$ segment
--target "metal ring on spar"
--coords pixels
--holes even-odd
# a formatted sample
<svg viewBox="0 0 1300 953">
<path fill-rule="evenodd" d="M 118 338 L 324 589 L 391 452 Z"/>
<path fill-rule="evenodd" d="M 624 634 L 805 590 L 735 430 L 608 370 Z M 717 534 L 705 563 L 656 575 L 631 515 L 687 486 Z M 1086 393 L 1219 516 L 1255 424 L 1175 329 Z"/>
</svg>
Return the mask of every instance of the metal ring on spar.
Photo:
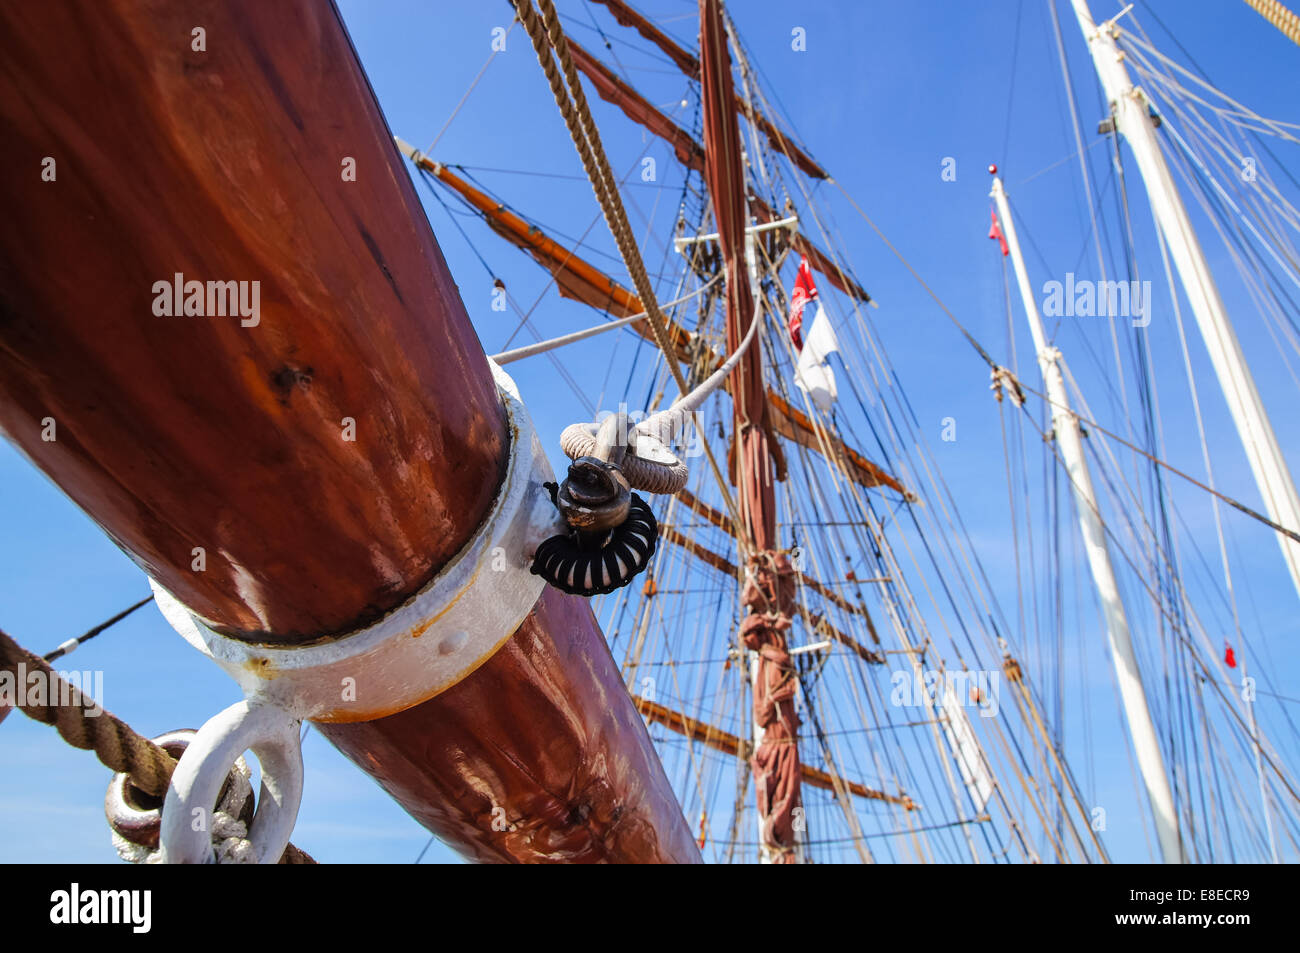
<svg viewBox="0 0 1300 953">
<path fill-rule="evenodd" d="M 246 696 L 277 704 L 297 717 L 326 722 L 349 722 L 373 719 L 409 708 L 446 690 L 473 671 L 516 631 L 543 592 L 545 582 L 528 570 L 539 542 L 565 529 L 543 485 L 554 476 L 512 379 L 489 361 L 506 411 L 510 444 L 506 475 L 488 516 L 473 537 L 424 589 L 373 625 L 327 642 L 301 646 L 256 645 L 217 633 L 156 583 L 152 583 L 163 616 L 189 643 L 213 659 L 241 685 Z"/>
<path fill-rule="evenodd" d="M 276 864 L 288 846 L 302 797 L 303 771 L 299 732 L 301 721 L 277 706 L 241 701 L 213 717 L 198 731 L 179 760 L 164 801 L 159 838 L 160 860 L 165 863 L 205 864 L 215 860 L 210 831 L 217 799 L 231 769 L 246 749 L 253 751 L 261 766 L 262 784 L 248 836 L 258 864 Z"/>
</svg>

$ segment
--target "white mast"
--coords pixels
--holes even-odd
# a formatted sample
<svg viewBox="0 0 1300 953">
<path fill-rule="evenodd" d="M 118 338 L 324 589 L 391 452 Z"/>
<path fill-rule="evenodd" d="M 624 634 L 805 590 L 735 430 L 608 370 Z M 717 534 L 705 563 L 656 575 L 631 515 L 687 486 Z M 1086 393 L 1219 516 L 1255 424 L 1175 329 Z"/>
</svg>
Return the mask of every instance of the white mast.
<svg viewBox="0 0 1300 953">
<path fill-rule="evenodd" d="M 1129 729 L 1155 822 L 1162 857 L 1165 863 L 1182 863 L 1184 859 L 1173 798 L 1132 645 L 1128 623 L 1114 573 L 1077 420 L 1070 407 L 1063 376 L 1057 362 L 1059 351 L 1047 342 L 1001 179 L 995 176 L 991 193 L 997 204 L 1003 233 L 1009 248 L 1051 410 L 1054 433 L 1071 482 L 1092 576 L 1103 606 L 1112 660 Z"/>
<path fill-rule="evenodd" d="M 1113 105 L 1116 128 L 1125 136 L 1136 158 L 1157 223 L 1166 239 L 1235 424 L 1244 445 L 1254 477 L 1272 522 L 1300 533 L 1300 499 L 1205 258 L 1162 153 L 1148 111 L 1148 99 L 1132 83 L 1115 40 L 1116 28 L 1113 19 L 1096 28 L 1085 0 L 1071 0 L 1107 97 Z M 1277 538 L 1298 594 L 1300 590 L 1300 543 L 1279 533 Z"/>
</svg>

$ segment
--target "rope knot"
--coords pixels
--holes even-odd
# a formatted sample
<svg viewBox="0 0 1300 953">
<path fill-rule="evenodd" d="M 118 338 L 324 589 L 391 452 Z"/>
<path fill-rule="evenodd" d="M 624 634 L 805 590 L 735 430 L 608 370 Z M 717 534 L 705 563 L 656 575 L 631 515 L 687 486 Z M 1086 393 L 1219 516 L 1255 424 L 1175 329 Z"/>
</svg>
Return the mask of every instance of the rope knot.
<svg viewBox="0 0 1300 953">
<path fill-rule="evenodd" d="M 991 383 L 990 388 L 994 393 L 996 400 L 1001 404 L 1005 391 L 1007 397 L 1018 407 L 1023 406 L 1025 397 L 1018 381 L 1014 375 L 1008 368 L 998 365 L 991 370 Z"/>
</svg>

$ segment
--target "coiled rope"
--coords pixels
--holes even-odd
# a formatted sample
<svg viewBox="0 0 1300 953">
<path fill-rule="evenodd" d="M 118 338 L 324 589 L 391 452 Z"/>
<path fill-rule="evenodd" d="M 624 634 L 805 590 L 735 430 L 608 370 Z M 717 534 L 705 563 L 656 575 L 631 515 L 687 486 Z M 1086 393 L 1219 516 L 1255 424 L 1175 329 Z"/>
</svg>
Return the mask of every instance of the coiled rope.
<svg viewBox="0 0 1300 953">
<path fill-rule="evenodd" d="M 531 570 L 562 591 L 585 596 L 608 593 L 627 584 L 645 568 L 656 547 L 657 524 L 650 509 L 639 496 L 629 493 L 630 486 L 654 493 L 677 494 L 686 484 L 690 469 L 669 450 L 697 408 L 726 379 L 752 343 L 761 322 L 754 319 L 740 345 L 711 376 L 664 411 L 652 415 L 629 432 L 626 414 L 620 413 L 601 422 L 569 425 L 561 436 L 561 448 L 574 461 L 562 486 L 547 485 L 570 530 L 545 540 L 535 554 Z"/>
<path fill-rule="evenodd" d="M 627 437 L 627 454 L 620 463 L 630 487 L 658 494 L 676 494 L 684 487 L 689 476 L 689 468 L 667 449 L 684 430 L 691 416 L 716 389 L 721 386 L 750 346 L 761 321 L 752 320 L 744 338 L 736 349 L 719 368 L 704 381 L 665 410 L 652 415 L 631 429 Z M 561 435 L 561 447 L 570 459 L 592 456 L 604 458 L 604 450 L 598 444 L 599 425 L 595 423 L 581 423 L 568 426 Z"/>
<path fill-rule="evenodd" d="M 45 660 L 18 645 L 8 634 L 0 629 L 0 672 L 11 672 L 17 681 L 20 665 L 26 669 L 25 679 L 35 672 L 43 676 L 46 691 L 40 694 L 40 702 L 34 702 L 24 693 L 18 693 L 16 706 L 34 720 L 54 727 L 65 741 L 76 748 L 92 751 L 102 764 L 114 771 L 127 774 L 135 787 L 155 797 L 164 797 L 177 762 L 165 749 L 139 734 L 53 671 Z M 315 864 L 314 859 L 290 843 L 279 864 Z"/>
</svg>

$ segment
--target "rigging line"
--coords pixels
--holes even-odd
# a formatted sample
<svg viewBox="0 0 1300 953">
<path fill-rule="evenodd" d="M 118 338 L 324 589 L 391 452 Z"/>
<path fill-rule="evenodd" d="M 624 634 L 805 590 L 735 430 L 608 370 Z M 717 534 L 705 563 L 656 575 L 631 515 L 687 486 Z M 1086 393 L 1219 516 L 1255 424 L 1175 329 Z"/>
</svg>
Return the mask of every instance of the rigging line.
<svg viewBox="0 0 1300 953">
<path fill-rule="evenodd" d="M 648 313 L 643 311 L 634 315 L 518 348 L 500 352 L 489 357 L 498 364 L 502 365 L 592 337 L 646 319 Z M 699 288 L 692 292 L 662 304 L 662 308 L 667 309 L 692 299 L 703 293 L 715 284 L 722 276 L 721 272 Z"/>
<path fill-rule="evenodd" d="M 1211 487 L 1214 482 L 1213 473 L 1199 401 L 1186 342 L 1180 308 L 1175 293 L 1173 303 L 1188 381 L 1191 392 L 1204 461 Z M 1253 705 L 1248 701 L 1243 700 L 1250 716 L 1252 739 L 1254 743 L 1255 763 L 1259 790 L 1273 862 L 1277 864 L 1278 858 L 1260 753 L 1259 731 Z M 1215 499 L 1212 504 L 1225 582 L 1230 600 L 1233 622 L 1239 643 L 1244 643 L 1244 635 L 1241 628 L 1237 600 L 1228 559 L 1219 503 Z M 1173 288 L 1165 242 L 1157 229 L 1167 279 Z M 1243 653 L 1242 663 L 1244 679 L 1245 675 L 1245 657 Z"/>
<path fill-rule="evenodd" d="M 590 253 L 623 265 L 623 258 L 586 243 L 585 235 L 581 238 L 576 238 L 557 228 L 543 223 L 504 200 L 498 199 L 498 204 L 503 208 L 513 213 L 533 227 L 552 237 L 562 238 L 572 246 L 570 253 L 575 256 L 578 251 L 585 249 Z M 467 179 L 486 193 L 493 194 L 491 190 L 471 172 L 465 169 Z M 633 164 L 633 168 L 656 143 L 648 140 L 646 146 Z M 629 185 L 632 169 L 620 181 L 619 186 L 624 187 Z M 650 273 L 653 278 L 662 281 L 666 276 L 660 272 Z M 655 196 L 656 207 L 662 197 L 662 188 Z M 639 213 L 640 209 L 629 196 L 629 201 Z M 470 214 L 481 214 L 472 208 Z M 585 177 L 575 177 L 582 181 L 586 181 Z"/>
<path fill-rule="evenodd" d="M 664 354 L 669 370 L 683 394 L 688 390 L 687 383 L 673 357 L 671 344 L 641 257 L 630 227 L 612 171 L 565 40 L 552 0 L 538 0 L 542 16 L 533 8 L 533 0 L 511 0 L 530 37 L 539 61 L 601 207 L 602 214 L 614 237 L 637 292 L 649 312 L 649 320 L 657 343 Z"/>
<path fill-rule="evenodd" d="M 470 238 L 451 208 L 446 203 L 437 189 L 433 188 L 431 175 L 421 167 L 417 167 L 421 181 L 430 193 L 444 210 L 461 235 L 466 244 L 477 258 L 491 278 L 498 281 L 498 276 Z"/>
<path fill-rule="evenodd" d="M 1213 674 L 1201 657 L 1193 643 L 1189 641 L 1187 632 L 1180 632 L 1176 637 L 1188 648 L 1188 658 L 1199 668 L 1204 680 L 1214 686 L 1224 704 L 1224 709 L 1237 723 L 1244 733 L 1251 735 L 1250 730 L 1234 707 L 1228 701 Z M 1107 537 L 1116 547 L 1122 559 L 1133 570 L 1138 582 L 1151 598 L 1153 606 L 1161 615 L 1169 616 L 1169 610 L 1165 608 L 1157 593 L 1148 584 L 1136 563 L 1115 534 L 1107 525 L 1103 523 L 1103 530 Z M 1296 791 L 1283 773 L 1283 766 L 1277 763 L 1271 755 L 1266 755 L 1265 758 L 1279 780 L 1296 800 L 1300 801 L 1300 792 Z M 1105 475 L 1105 469 L 1094 447 L 1093 452 L 1101 472 Z M 1063 466 L 1059 452 L 1053 448 L 1055 455 Z M 1097 426 L 1098 431 L 1106 433 L 1104 429 Z M 1032 426 L 1032 418 L 1027 418 Z"/>
<path fill-rule="evenodd" d="M 1162 124 L 1162 129 L 1175 140 L 1178 146 L 1219 194 L 1221 198 L 1241 220 L 1260 243 L 1270 254 L 1294 284 L 1300 289 L 1300 279 L 1265 238 L 1258 231 L 1250 220 L 1232 199 L 1183 138 L 1167 119 Z"/>
<path fill-rule="evenodd" d="M 428 148 L 424 151 L 425 155 L 430 155 L 459 113 L 498 54 L 501 50 L 493 49 L 490 55 Z M 505 47 L 505 42 L 519 21 L 516 16 L 511 22 L 502 39 L 502 51 Z"/>
<path fill-rule="evenodd" d="M 1195 478 L 1109 430 L 1095 421 L 1068 410 L 1082 423 L 1117 441 L 1126 447 L 1146 457 L 1153 463 L 1180 477 L 1200 489 L 1217 497 L 1241 512 L 1255 519 L 1279 533 L 1295 541 L 1300 542 L 1300 534 L 1276 523 L 1242 503 L 1202 483 Z M 1028 385 L 1017 381 L 1022 390 L 1056 406 L 1047 396 Z"/>
<path fill-rule="evenodd" d="M 541 17 L 533 6 L 533 0 L 511 0 L 528 32 L 539 61 L 591 183 L 608 226 L 614 237 L 642 304 L 647 308 L 649 323 L 668 370 L 682 394 L 688 393 L 688 384 L 676 359 L 666 326 L 629 223 L 611 167 L 573 62 L 552 0 L 538 0 Z M 746 538 L 745 527 L 727 481 L 706 441 L 705 454 L 734 525 L 738 539 Z"/>
<path fill-rule="evenodd" d="M 50 652 L 44 655 L 43 659 L 48 663 L 68 654 L 90 639 L 124 619 L 154 599 L 152 594 L 148 597 L 143 599 L 89 630 L 80 636 L 67 640 Z"/>
<path fill-rule="evenodd" d="M 1024 5 L 1024 0 L 1019 0 L 1017 7 L 1015 26 L 1013 32 L 1013 54 L 1011 61 L 1008 101 L 1006 109 L 1007 113 L 1001 154 L 998 161 L 1005 164 L 1012 122 L 1014 97 L 1016 86 L 1016 74 L 1020 44 L 1021 23 Z"/>
<path fill-rule="evenodd" d="M 568 251 L 570 258 L 582 250 L 620 264 L 624 263 L 619 256 L 611 254 L 586 242 L 586 235 L 590 233 L 591 225 L 581 237 L 576 238 L 557 228 L 543 223 L 507 202 L 498 198 L 475 176 L 467 170 L 465 178 L 497 200 L 500 207 L 511 212 L 528 223 L 531 227 L 552 237 L 562 238 L 572 246 Z M 648 142 L 646 146 L 633 164 L 633 169 L 640 160 L 656 143 Z M 621 181 L 620 185 L 627 185 L 632 172 L 631 168 Z M 468 215 L 482 218 L 482 213 L 472 207 Z M 662 280 L 665 276 L 655 272 L 652 277 Z M 660 196 L 656 195 L 656 203 Z"/>
<path fill-rule="evenodd" d="M 435 836 L 431 835 L 415 860 L 414 864 L 418 865 L 434 842 Z"/>
<path fill-rule="evenodd" d="M 1170 499 L 1166 480 L 1159 469 L 1154 467 L 1149 470 L 1148 488 L 1159 525 L 1160 537 L 1150 537 L 1151 559 L 1157 579 L 1173 610 L 1170 616 L 1171 631 L 1186 630 L 1187 621 L 1182 612 L 1184 601 L 1179 598 L 1180 591 L 1185 592 L 1179 549 L 1169 515 Z M 1160 412 L 1158 388 L 1148 337 L 1138 333 L 1129 339 L 1139 379 L 1146 439 L 1149 445 L 1163 455 L 1166 449 Z M 1159 641 L 1164 673 L 1165 705 L 1178 713 L 1169 719 L 1168 746 L 1175 757 L 1190 725 L 1189 698 L 1181 678 L 1171 685 L 1168 660 L 1164 655 L 1170 647 L 1181 665 L 1182 647 L 1176 639 L 1168 646 L 1163 638 Z M 1128 280 L 1140 280 L 1134 245 L 1133 231 L 1123 167 L 1117 146 L 1115 155 L 1118 187 L 1116 197 L 1124 227 L 1122 233 Z M 1175 800 L 1185 798 L 1190 839 L 1195 843 L 1196 829 L 1191 798 L 1193 791 L 1184 783 L 1187 772 L 1184 760 L 1183 777 L 1175 772 L 1173 782 Z M 1166 560 L 1156 560 L 1155 553 L 1163 549 Z M 1158 617 L 1162 634 L 1165 620 Z"/>
<path fill-rule="evenodd" d="M 611 43 L 611 39 L 598 24 L 592 6 L 589 2 L 585 7 L 591 26 L 600 37 L 619 70 L 623 72 L 623 78 L 629 85 L 633 85 L 629 73 L 634 69 L 639 71 L 666 74 L 682 79 L 682 74 L 671 59 L 622 39 L 618 37 L 614 38 L 617 42 L 663 63 L 671 68 L 666 70 L 646 67 L 629 67 L 621 59 Z M 686 107 L 686 100 L 684 96 L 671 104 L 673 109 Z M 587 26 L 572 18 L 564 15 L 563 19 L 579 26 Z M 686 83 L 689 92 L 690 82 L 687 78 Z"/>
<path fill-rule="evenodd" d="M 931 644 L 931 637 L 925 631 L 925 625 L 921 618 L 919 608 L 903 580 L 901 569 L 886 541 L 879 534 L 879 529 L 873 527 L 872 532 L 881 545 L 876 551 L 877 558 L 891 560 L 889 576 L 897 582 L 890 587 L 898 589 L 886 603 L 886 609 L 905 650 L 915 652 L 907 636 L 909 627 L 899 614 L 899 610 L 904 611 L 912 621 L 913 625 L 923 636 L 923 642 L 927 649 Z M 849 488 L 864 515 L 871 519 L 872 506 L 857 493 L 857 488 L 851 484 Z M 955 804 L 961 798 L 952 786 L 953 782 L 944 759 L 944 768 Z M 934 742 L 943 759 L 948 756 L 943 753 L 943 742 L 935 729 Z M 938 605 L 926 579 L 923 574 L 922 581 L 933 604 Z M 947 629 L 947 621 L 941 617 L 946 633 L 952 642 L 952 634 Z M 915 553 L 907 546 L 909 554 L 919 568 Z M 944 588 L 951 604 L 953 596 L 945 584 Z M 936 791 L 940 788 L 931 775 L 930 780 Z M 925 764 L 927 771 L 933 771 L 927 760 Z"/>
<path fill-rule="evenodd" d="M 587 182 L 586 176 L 532 170 L 457 164 L 459 163 L 443 163 L 448 168 L 455 169 L 467 173 L 467 178 L 473 178 L 469 173 L 478 172 L 518 175 L 576 181 Z M 634 181 L 630 182 L 624 181 L 621 186 L 625 188 L 633 187 L 663 190 L 669 189 L 674 187 L 660 183 L 642 182 Z"/>
<path fill-rule="evenodd" d="M 938 496 L 941 505 L 950 525 L 956 524 L 969 541 L 969 533 L 961 522 L 960 513 L 955 511 L 949 512 L 949 503 L 955 508 L 955 501 L 952 497 L 951 490 L 943 479 L 941 473 L 936 477 L 936 473 L 931 467 L 926 455 L 929 451 L 922 435 L 915 428 L 911 433 L 911 438 L 922 450 L 921 463 Z M 969 556 L 963 551 L 962 558 L 967 570 L 966 574 L 959 574 L 963 580 L 974 577 L 977 569 L 990 593 L 992 588 L 980 560 L 972 552 Z M 882 352 L 880 356 L 884 359 L 884 364 L 895 389 L 901 392 L 901 385 L 896 374 L 888 366 L 888 359 Z M 940 533 L 954 566 L 958 563 L 946 533 Z M 986 601 L 983 606 L 985 612 L 995 611 L 1002 617 L 1002 611 L 994 598 L 994 605 L 990 608 Z M 974 606 L 976 601 L 968 582 L 965 586 L 968 596 Z M 850 376 L 850 383 L 861 407 L 863 399 L 857 393 L 855 385 Z M 970 566 L 970 559 L 974 555 L 975 567 Z M 892 415 L 885 406 L 887 417 L 892 419 Z M 909 507 L 909 511 L 915 519 L 915 511 Z M 943 499 L 947 494 L 947 504 Z M 916 428 L 920 426 L 913 421 Z M 1004 617 L 1004 628 L 1007 628 Z M 901 435 L 901 430 L 896 437 Z"/>
<path fill-rule="evenodd" d="M 766 96 L 760 90 L 760 96 L 768 107 L 765 113 L 774 126 L 777 118 L 784 120 L 785 129 L 777 129 L 803 152 L 815 161 L 815 157 L 805 143 L 798 135 L 789 113 L 780 99 L 775 87 L 768 79 L 759 62 L 753 61 L 749 55 L 747 46 L 741 43 L 738 32 L 731 18 L 730 9 L 724 5 L 722 11 L 732 36 L 736 39 L 738 49 L 743 52 L 746 63 L 752 63 L 755 70 L 765 86 L 772 91 L 772 96 L 778 108 L 778 113 L 774 114 L 766 100 Z M 786 150 L 782 149 L 782 153 L 793 166 L 795 164 Z"/>
<path fill-rule="evenodd" d="M 894 611 L 892 602 L 886 606 L 890 614 L 890 617 L 895 626 L 894 632 L 904 639 L 904 644 L 906 644 L 903 624 Z M 940 790 L 933 776 L 933 767 L 929 759 L 925 759 L 922 763 L 929 774 L 930 788 L 926 789 Z M 807 472 L 808 469 L 807 462 L 809 451 L 807 447 L 799 446 L 799 458 L 802 462 Z M 899 755 L 901 759 L 909 778 L 912 778 L 911 772 L 905 767 L 910 763 L 908 757 L 899 745 Z M 867 683 L 860 666 L 855 666 L 854 669 L 859 679 L 864 682 L 864 687 L 870 685 L 874 687 L 874 683 Z M 921 789 L 920 783 L 910 783 L 904 784 L 900 781 L 898 784 L 900 788 L 913 789 Z M 821 489 L 820 484 L 814 483 L 812 486 L 814 493 L 821 494 Z M 885 720 L 891 719 L 890 708 L 884 709 L 884 716 Z M 899 772 L 896 767 L 890 770 L 892 774 L 897 780 Z M 869 512 L 870 507 L 869 504 L 861 504 L 864 513 Z M 874 697 L 868 688 L 868 698 L 874 702 Z M 880 771 L 879 763 L 877 760 L 877 773 L 883 776 L 883 772 Z M 887 749 L 886 755 L 893 764 L 893 759 Z M 864 543 L 862 548 L 866 551 L 872 551 Z M 880 550 L 874 550 L 878 558 L 881 554 Z M 820 502 L 824 508 L 827 504 L 824 500 Z M 907 823 L 911 826 L 911 819 L 907 817 Z M 914 845 L 919 853 L 920 849 L 918 845 Z M 896 737 L 894 739 L 896 745 L 899 743 Z M 816 552 L 814 549 L 814 559 L 816 559 Z M 855 693 L 855 701 L 857 701 L 856 691 Z M 851 679 L 850 684 L 854 684 Z M 844 663 L 847 664 L 847 658 Z"/>
<path fill-rule="evenodd" d="M 1048 4 L 1051 15 L 1060 64 L 1070 110 L 1072 131 L 1074 136 L 1082 173 L 1086 204 L 1089 209 L 1093 235 L 1095 239 L 1101 278 L 1106 280 L 1106 271 L 1101 248 L 1101 235 L 1098 229 L 1092 201 L 1091 170 L 1086 160 L 1085 151 L 1073 87 L 1069 73 L 1068 60 L 1064 44 L 1055 0 L 1049 0 Z"/>
<path fill-rule="evenodd" d="M 561 19 L 568 24 L 597 34 L 610 52 L 619 68 L 625 75 L 629 69 L 639 69 L 650 71 L 645 67 L 629 67 L 622 63 L 613 49 L 611 42 L 619 44 L 672 68 L 668 70 L 653 70 L 675 76 L 682 76 L 681 72 L 671 60 L 663 55 L 637 45 L 618 36 L 611 37 L 595 23 L 590 4 L 585 7 L 594 24 L 589 25 L 568 14 L 561 14 Z"/>
<path fill-rule="evenodd" d="M 1121 35 L 1126 37 L 1128 42 L 1140 48 L 1163 63 L 1172 70 L 1191 79 L 1193 83 L 1215 95 L 1231 106 L 1233 111 L 1214 106 L 1198 97 L 1184 87 L 1186 95 L 1227 118 L 1234 115 L 1259 122 L 1267 128 L 1243 127 L 1256 132 L 1266 132 L 1276 137 L 1294 142 L 1300 142 L 1288 129 L 1300 129 L 1300 124 L 1270 119 L 1259 114 L 1228 96 L 1207 80 L 1199 78 L 1189 71 L 1131 32 L 1126 32 Z"/>
<path fill-rule="evenodd" d="M 1291 346 L 1300 351 L 1300 340 L 1296 338 L 1297 327 L 1291 313 L 1278 297 L 1280 293 L 1292 310 L 1296 310 L 1296 303 L 1269 266 L 1224 209 L 1180 160 L 1175 163 L 1180 175 L 1192 190 L 1199 203 L 1222 240 L 1258 310 L 1293 380 L 1300 384 L 1286 352 L 1274 329 L 1274 324 Z"/>
<path fill-rule="evenodd" d="M 1264 230 L 1292 261 L 1300 260 L 1300 256 L 1286 231 L 1300 231 L 1300 214 L 1288 198 L 1284 196 L 1273 181 L 1266 167 L 1256 169 L 1255 189 L 1244 192 L 1238 189 L 1248 214 L 1261 225 Z M 1189 135 L 1204 142 L 1211 154 L 1211 163 L 1217 156 L 1227 179 L 1232 180 L 1240 176 L 1248 147 L 1246 143 L 1231 141 L 1191 105 L 1186 103 L 1186 113 L 1176 101 L 1170 104 L 1178 117 L 1188 119 Z"/>
<path fill-rule="evenodd" d="M 961 323 L 938 296 L 890 241 L 861 207 L 837 180 L 830 179 L 834 185 L 872 229 L 886 246 L 900 261 L 952 322 L 991 369 L 995 369 L 998 365 L 988 353 Z"/>
<path fill-rule="evenodd" d="M 1212 137 L 1240 158 L 1246 154 L 1248 140 L 1268 154 L 1275 168 L 1279 168 L 1294 186 L 1300 187 L 1295 177 L 1259 136 L 1251 129 L 1233 121 L 1212 106 L 1207 107 L 1218 120 L 1222 129 L 1215 128 L 1197 107 L 1205 103 L 1193 95 L 1169 73 L 1163 72 L 1143 54 L 1137 46 L 1131 44 L 1129 48 L 1134 67 L 1152 90 L 1162 90 L 1170 105 L 1181 115 L 1182 111 L 1177 104 L 1181 101 L 1186 107 L 1188 114 L 1203 126 Z M 1294 210 L 1285 200 L 1269 176 L 1265 174 L 1260 181 L 1269 191 L 1286 205 L 1292 214 L 1292 223 L 1294 228 Z M 1235 125 L 1237 142 L 1229 142 L 1227 125 Z M 1228 160 L 1227 164 L 1235 169 L 1237 162 Z"/>
<path fill-rule="evenodd" d="M 1038 171 L 1024 179 L 1016 183 L 1016 188 L 1029 182 L 1057 168 L 1073 159 L 1080 154 L 1078 149 L 1067 156 Z M 1090 151 L 1099 145 L 1105 142 L 1105 138 L 1095 138 L 1091 143 L 1084 148 L 1085 151 Z"/>
<path fill-rule="evenodd" d="M 449 208 L 438 191 L 432 187 L 431 176 L 426 170 L 421 169 L 421 179 L 443 208 L 467 245 L 495 282 L 500 280 Z M 553 355 L 548 355 L 553 365 L 583 405 L 594 412 L 589 400 L 568 371 Z M 533 310 L 537 307 L 550 284 L 549 280 L 527 312 L 523 312 L 513 295 L 506 291 L 506 298 L 511 307 L 522 317 L 516 332 L 526 324 Z M 540 335 L 535 328 L 528 326 L 534 336 L 540 339 Z"/>
<path fill-rule="evenodd" d="M 1222 241 L 1263 320 L 1293 381 L 1297 380 L 1289 359 L 1277 336 L 1278 331 L 1294 349 L 1300 351 L 1299 328 L 1291 313 L 1298 310 L 1296 301 L 1239 226 L 1234 222 L 1221 201 L 1208 191 L 1192 169 L 1177 152 L 1171 154 L 1173 165 L 1194 196 Z"/>
<path fill-rule="evenodd" d="M 861 209 L 859 208 L 860 213 L 861 211 Z"/>
<path fill-rule="evenodd" d="M 1209 652 L 1211 657 L 1215 657 L 1215 649 L 1208 637 L 1208 633 L 1203 622 L 1196 615 L 1194 611 L 1187 613 L 1195 621 L 1198 634 L 1202 637 Z M 1101 454 L 1097 447 L 1092 448 L 1094 455 L 1098 458 L 1099 470 L 1105 480 L 1115 499 L 1119 501 L 1119 496 L 1113 485 L 1111 485 L 1108 471 L 1101 460 Z M 1182 522 L 1189 535 L 1193 535 L 1193 547 L 1201 561 L 1202 565 L 1208 570 L 1208 566 L 1205 562 L 1204 557 L 1199 548 L 1195 543 L 1194 536 L 1186 525 L 1185 521 Z M 1116 462 L 1115 462 L 1108 446 L 1103 445 L 1101 449 L 1104 450 L 1111 459 L 1111 466 L 1118 472 L 1120 468 Z M 1082 406 L 1087 407 L 1086 402 L 1078 391 L 1077 385 L 1071 375 L 1070 380 L 1074 388 Z M 1248 650 L 1252 647 L 1246 641 L 1243 633 L 1242 640 L 1242 646 Z M 1144 520 L 1144 524 L 1148 532 L 1154 532 L 1154 528 Z M 1136 536 L 1136 532 L 1132 526 L 1130 518 L 1128 528 L 1130 533 Z M 1187 603 L 1185 588 L 1181 590 L 1181 599 Z M 1158 549 L 1159 555 L 1169 558 L 1162 549 Z M 1137 565 L 1129 560 L 1135 571 L 1137 571 Z M 1148 588 L 1148 592 L 1155 598 L 1156 594 Z M 1163 612 L 1163 608 L 1157 600 L 1157 607 Z M 1182 587 L 1181 580 L 1178 580 L 1179 587 Z M 1068 366 L 1064 366 L 1068 376 Z M 1125 511 L 1122 504 L 1121 505 L 1121 511 Z M 1182 519 L 1181 512 L 1179 512 L 1180 521 Z M 1187 631 L 1185 626 L 1182 631 Z M 1119 544 L 1117 537 L 1115 542 Z M 1171 621 L 1174 621 L 1171 616 Z M 1222 592 L 1220 596 L 1222 599 Z"/>
</svg>

